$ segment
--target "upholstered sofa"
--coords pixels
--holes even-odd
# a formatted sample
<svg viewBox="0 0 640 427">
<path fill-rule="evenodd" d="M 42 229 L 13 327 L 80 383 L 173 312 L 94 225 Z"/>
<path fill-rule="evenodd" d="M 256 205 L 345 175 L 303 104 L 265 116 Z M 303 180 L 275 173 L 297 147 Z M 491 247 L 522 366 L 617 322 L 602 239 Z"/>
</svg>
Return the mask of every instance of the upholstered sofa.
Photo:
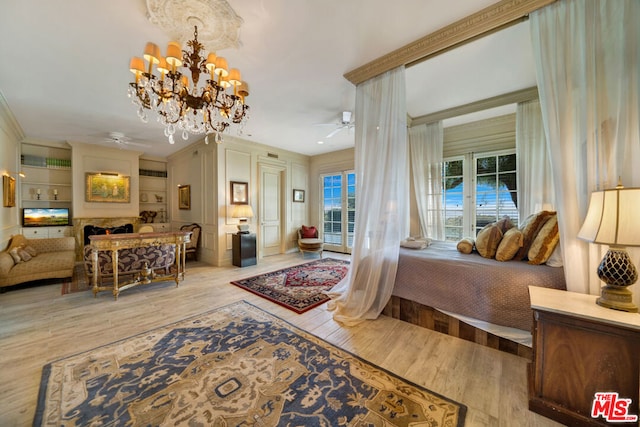
<svg viewBox="0 0 640 427">
<path fill-rule="evenodd" d="M 31 281 L 45 279 L 72 278 L 75 261 L 75 239 L 71 237 L 36 239 L 28 239 L 21 235 L 14 235 L 11 240 L 6 250 L 0 253 L 0 288 Z"/>
</svg>

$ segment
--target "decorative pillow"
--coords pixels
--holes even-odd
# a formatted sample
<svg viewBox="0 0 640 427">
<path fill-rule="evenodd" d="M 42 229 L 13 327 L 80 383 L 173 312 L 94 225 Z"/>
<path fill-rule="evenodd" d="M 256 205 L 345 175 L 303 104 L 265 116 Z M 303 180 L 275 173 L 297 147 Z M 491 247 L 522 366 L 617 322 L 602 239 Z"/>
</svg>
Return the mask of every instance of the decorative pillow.
<svg viewBox="0 0 640 427">
<path fill-rule="evenodd" d="M 18 253 L 18 249 L 17 247 L 10 250 L 9 249 L 9 253 L 13 259 L 15 265 L 16 264 L 20 263 L 23 261 Z"/>
<path fill-rule="evenodd" d="M 401 241 L 400 246 L 403 247 L 413 249 L 423 249 L 427 247 L 431 244 L 431 239 L 427 238 L 416 238 L 410 237 Z"/>
<path fill-rule="evenodd" d="M 541 212 L 533 214 L 526 218 L 519 228 L 523 233 L 523 245 L 516 254 L 513 259 L 516 260 L 522 260 L 526 258 L 530 247 L 542 226 L 553 216 L 557 213 L 553 211 L 541 211 Z"/>
<path fill-rule="evenodd" d="M 17 251 L 18 254 L 22 260 L 22 261 L 27 262 L 31 260 L 32 258 L 32 257 L 26 250 L 22 248 L 18 248 Z"/>
<path fill-rule="evenodd" d="M 535 239 L 531 245 L 528 254 L 529 264 L 539 265 L 545 263 L 551 255 L 555 248 L 559 240 L 559 236 L 557 220 L 557 216 L 553 215 L 543 226 L 538 233 Z"/>
<path fill-rule="evenodd" d="M 28 244 L 28 240 L 21 234 L 17 234 L 17 235 L 12 236 L 11 242 L 7 249 L 8 250 L 10 250 L 14 248 L 18 248 L 22 246 L 26 246 Z"/>
<path fill-rule="evenodd" d="M 494 258 L 495 255 L 500 242 L 503 236 L 503 234 L 499 226 L 495 222 L 487 225 L 480 231 L 476 237 L 475 245 L 476 249 L 480 255 L 486 258 Z"/>
<path fill-rule="evenodd" d="M 495 259 L 499 261 L 508 261 L 512 260 L 515 255 L 522 246 L 523 244 L 523 233 L 517 227 L 513 227 L 508 230 L 504 235 L 498 247 L 496 252 Z"/>
<path fill-rule="evenodd" d="M 24 250 L 32 257 L 33 257 L 37 256 L 37 252 L 36 249 L 29 245 L 25 245 L 27 246 L 24 246 Z"/>
<path fill-rule="evenodd" d="M 498 226 L 504 235 L 508 230 L 514 227 L 514 225 L 510 217 L 505 215 L 503 218 L 496 222 L 496 226 Z"/>
<path fill-rule="evenodd" d="M 470 254 L 473 250 L 474 246 L 474 239 L 470 238 L 464 238 L 458 242 L 457 245 L 457 250 L 462 253 L 466 254 Z"/>
<path fill-rule="evenodd" d="M 562 267 L 563 265 L 561 246 L 560 242 L 559 241 L 548 260 L 544 263 L 548 266 L 553 267 Z"/>
<path fill-rule="evenodd" d="M 302 230 L 301 235 L 302 233 L 302 238 L 316 238 L 317 236 L 317 230 L 315 226 L 311 226 L 309 227 L 302 225 Z"/>
</svg>

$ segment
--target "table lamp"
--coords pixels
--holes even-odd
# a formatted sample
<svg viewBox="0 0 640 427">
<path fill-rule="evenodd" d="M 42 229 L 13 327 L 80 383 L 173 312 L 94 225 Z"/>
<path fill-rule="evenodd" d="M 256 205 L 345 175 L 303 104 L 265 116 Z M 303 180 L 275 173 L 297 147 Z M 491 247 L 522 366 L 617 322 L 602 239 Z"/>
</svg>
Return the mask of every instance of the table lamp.
<svg viewBox="0 0 640 427">
<path fill-rule="evenodd" d="M 632 301 L 632 292 L 626 288 L 632 285 L 638 280 L 638 273 L 630 257 L 625 248 L 629 246 L 640 246 L 640 224 L 637 218 L 640 207 L 640 188 L 625 188 L 619 183 L 616 188 L 592 192 L 588 211 L 583 225 L 578 234 L 578 238 L 594 243 L 610 245 L 608 250 L 597 270 L 598 276 L 606 285 L 601 288 L 601 296 L 596 300 L 596 304 L 609 308 L 629 312 L 638 312 L 638 308 Z"/>
<path fill-rule="evenodd" d="M 234 205 L 232 212 L 232 218 L 238 218 L 239 222 L 237 226 L 239 234 L 249 234 L 249 227 L 248 218 L 252 218 L 254 215 L 251 205 L 247 204 L 242 204 L 240 205 Z"/>
</svg>

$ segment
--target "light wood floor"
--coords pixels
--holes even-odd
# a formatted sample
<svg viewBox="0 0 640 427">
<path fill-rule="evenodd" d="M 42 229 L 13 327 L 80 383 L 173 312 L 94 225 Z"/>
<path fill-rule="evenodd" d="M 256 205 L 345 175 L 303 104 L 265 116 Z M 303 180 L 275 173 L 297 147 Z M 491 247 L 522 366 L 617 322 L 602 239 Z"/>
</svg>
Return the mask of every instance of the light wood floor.
<svg viewBox="0 0 640 427">
<path fill-rule="evenodd" d="M 187 263 L 187 278 L 176 288 L 174 283 L 157 283 L 124 291 L 116 302 L 108 291 L 94 299 L 91 291 L 61 296 L 61 285 L 55 284 L 10 290 L 0 296 L 0 426 L 25 426 L 32 424 L 43 366 L 56 359 L 87 350 L 172 322 L 240 300 L 245 300 L 361 357 L 415 383 L 467 405 L 467 426 L 555 426 L 560 425 L 528 410 L 525 359 L 383 316 L 354 327 L 344 327 L 334 322 L 325 305 L 299 315 L 230 284 L 231 280 L 247 277 L 304 262 L 300 253 L 264 258 L 256 267 L 213 267 L 193 262 Z M 329 256 L 347 258 L 338 254 L 325 254 Z"/>
</svg>

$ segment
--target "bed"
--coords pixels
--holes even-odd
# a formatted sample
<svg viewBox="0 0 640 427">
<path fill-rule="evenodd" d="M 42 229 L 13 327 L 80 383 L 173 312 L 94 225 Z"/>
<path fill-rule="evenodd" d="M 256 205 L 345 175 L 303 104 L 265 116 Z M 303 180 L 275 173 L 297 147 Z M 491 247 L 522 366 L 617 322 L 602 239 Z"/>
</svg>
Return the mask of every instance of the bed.
<svg viewBox="0 0 640 427">
<path fill-rule="evenodd" d="M 433 325 L 434 311 L 459 320 L 474 327 L 530 347 L 532 319 L 528 289 L 529 285 L 566 290 L 563 268 L 544 265 L 531 265 L 524 261 L 511 261 L 503 262 L 483 257 L 476 253 L 464 254 L 457 251 L 455 242 L 433 242 L 429 247 L 420 250 L 400 248 L 399 264 L 392 299 L 385 310 L 385 314 L 425 326 Z M 478 333 L 472 333 L 474 342 Z M 481 341 L 491 340 L 485 337 Z M 513 353 L 522 353 L 521 349 Z"/>
</svg>

